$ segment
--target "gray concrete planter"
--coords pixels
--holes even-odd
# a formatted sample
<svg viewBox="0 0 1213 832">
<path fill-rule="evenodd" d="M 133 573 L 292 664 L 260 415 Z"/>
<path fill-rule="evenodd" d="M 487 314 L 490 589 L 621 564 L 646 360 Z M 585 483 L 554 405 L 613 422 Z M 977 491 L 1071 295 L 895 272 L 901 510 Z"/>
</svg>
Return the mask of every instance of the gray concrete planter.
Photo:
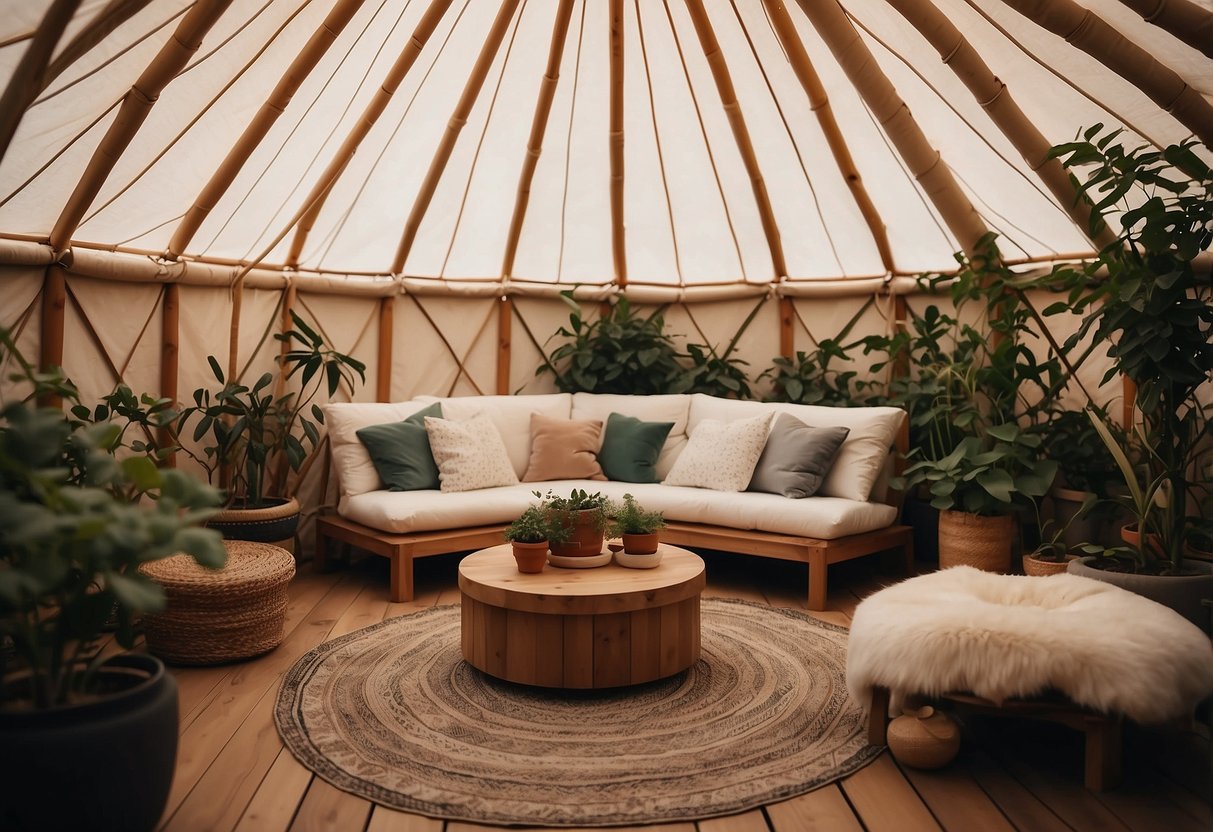
<svg viewBox="0 0 1213 832">
<path fill-rule="evenodd" d="M 1184 566 L 1193 574 L 1178 576 L 1156 576 L 1106 571 L 1088 565 L 1097 558 L 1085 557 L 1070 562 L 1067 572 L 1113 584 L 1134 592 L 1173 609 L 1205 632 L 1210 632 L 1210 610 L 1202 604 L 1202 599 L 1213 598 L 1213 563 L 1187 559 Z"/>
</svg>

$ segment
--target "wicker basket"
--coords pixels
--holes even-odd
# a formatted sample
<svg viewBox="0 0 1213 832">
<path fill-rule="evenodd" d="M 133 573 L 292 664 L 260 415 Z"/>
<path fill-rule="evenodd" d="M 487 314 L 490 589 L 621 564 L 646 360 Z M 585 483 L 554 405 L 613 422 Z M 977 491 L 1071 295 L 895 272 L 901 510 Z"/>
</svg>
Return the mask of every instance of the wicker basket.
<svg viewBox="0 0 1213 832">
<path fill-rule="evenodd" d="M 956 511 L 941 511 L 939 521 L 939 562 L 941 568 L 963 565 L 968 565 L 988 572 L 1005 573 L 1010 569 L 1014 532 L 1014 521 L 1011 515 L 982 516 Z"/>
<path fill-rule="evenodd" d="M 227 564 L 219 571 L 199 566 L 190 556 L 179 555 L 146 564 L 140 570 L 164 587 L 168 604 L 163 612 L 143 617 L 143 624 L 149 650 L 169 663 L 197 665 L 221 663 L 260 655 L 276 647 L 283 639 L 289 585 L 295 571 L 294 557 L 282 548 L 263 543 L 230 540 L 223 542 L 228 554 Z"/>
</svg>

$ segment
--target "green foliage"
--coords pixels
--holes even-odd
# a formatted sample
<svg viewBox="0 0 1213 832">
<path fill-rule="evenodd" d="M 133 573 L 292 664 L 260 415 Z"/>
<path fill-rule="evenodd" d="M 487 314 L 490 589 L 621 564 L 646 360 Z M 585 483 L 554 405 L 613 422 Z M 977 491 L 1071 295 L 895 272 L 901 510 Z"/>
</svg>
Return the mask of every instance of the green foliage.
<svg viewBox="0 0 1213 832">
<path fill-rule="evenodd" d="M 355 375 L 365 382 L 365 364 L 326 346 L 320 336 L 292 311 L 293 329 L 274 337 L 293 347 L 279 359 L 287 380 L 299 374 L 300 390 L 275 394 L 276 375 L 266 372 L 250 387 L 226 378 L 215 356 L 208 356 L 208 364 L 220 388 L 213 392 L 205 387 L 193 391 L 194 405 L 183 410 L 176 427 L 182 433 L 193 419 L 193 442 L 204 442 L 201 455 L 186 451 L 206 469 L 209 482 L 214 483 L 229 475 L 228 502 L 257 508 L 273 498 L 286 496 L 285 467 L 276 463 L 283 459 L 290 470 L 297 471 L 320 440 L 317 425 L 323 423 L 323 412 L 313 401 L 323 383 L 330 398 L 343 380 L 353 388 Z"/>
<path fill-rule="evenodd" d="M 618 534 L 650 534 L 657 531 L 665 526 L 664 516 L 658 511 L 648 511 L 639 505 L 632 494 L 628 493 L 623 496 L 623 504 L 615 508 L 613 519 Z"/>
<path fill-rule="evenodd" d="M 564 535 L 558 538 L 548 538 L 559 542 L 566 540 L 572 535 L 578 516 L 593 527 L 595 531 L 606 533 L 611 529 L 611 518 L 613 507 L 609 499 L 599 492 L 589 493 L 582 489 L 573 489 L 568 497 L 557 496 L 551 489 L 545 495 L 537 491 L 531 492 L 540 500 L 539 509 L 546 515 L 552 531 Z"/>
<path fill-rule="evenodd" d="M 1158 150 L 1144 147 L 1129 149 L 1115 141 L 1121 132 L 1094 125 L 1079 140 L 1053 148 L 1052 155 L 1063 160 L 1083 200 L 1092 206 L 1091 229 L 1105 228 L 1109 216 L 1119 214 L 1119 233 L 1092 261 L 1080 267 L 1058 266 L 1048 279 L 1070 290 L 1067 301 L 1044 311 L 1048 315 L 1068 308 L 1084 315 L 1081 327 L 1065 344 L 1071 348 L 1091 333 L 1095 342 L 1110 344 L 1109 353 L 1115 363 L 1108 376 L 1120 371 L 1136 384 L 1142 424 L 1123 445 L 1112 436 L 1107 446 L 1126 461 L 1134 509 L 1145 541 L 1150 530 L 1159 536 L 1167 568 L 1177 573 L 1182 567 L 1184 541 L 1190 524 L 1183 508 L 1194 485 L 1189 475 L 1201 452 L 1201 444 L 1213 438 L 1207 407 L 1195 393 L 1213 377 L 1213 290 L 1207 274 L 1197 274 L 1192 261 L 1213 244 L 1213 173 L 1194 151 L 1195 140 Z M 1138 555 L 1138 568 L 1158 570 L 1151 546 L 1144 546 Z M 1132 450 L 1141 462 L 1128 462 Z"/>
<path fill-rule="evenodd" d="M 1066 486 L 1080 491 L 1091 492 L 1103 500 L 1109 496 L 1109 486 L 1119 481 L 1123 482 L 1123 475 L 1111 453 L 1104 443 L 1087 412 L 1080 410 L 1057 410 L 1051 412 L 1042 427 L 1042 450 L 1045 456 L 1059 463 L 1059 475 Z M 1120 432 L 1108 417 L 1105 409 L 1091 406 L 1109 428 L 1115 432 Z"/>
<path fill-rule="evenodd" d="M 837 406 L 851 406 L 864 404 L 863 394 L 856 383 L 858 372 L 854 370 L 839 371 L 830 365 L 834 361 L 853 361 L 846 352 L 857 344 L 845 345 L 834 339 L 822 339 L 812 351 L 797 351 L 794 360 L 779 355 L 773 359 L 773 366 L 767 369 L 759 376 L 759 380 L 769 378 L 774 382 L 773 391 L 767 400 L 804 404 Z"/>
<path fill-rule="evenodd" d="M 512 542 L 538 543 L 545 541 L 560 543 L 568 539 L 569 531 L 563 524 L 553 523 L 549 513 L 539 506 L 530 506 L 506 528 L 504 535 L 506 540 Z"/>
<path fill-rule="evenodd" d="M 164 607 L 161 587 L 137 571 L 141 564 L 184 552 L 206 566 L 221 567 L 226 556 L 219 533 L 198 527 L 222 501 L 219 492 L 178 471 L 158 468 L 146 452 L 115 458 L 114 451 L 123 448 L 124 415 L 111 421 L 83 422 L 53 408 L 39 408 L 23 400 L 0 409 L 0 641 L 11 640 L 12 655 L 0 654 L 0 707 L 28 698 L 36 708 L 50 707 L 89 692 L 94 670 L 100 663 L 100 638 L 111 616 L 116 613 L 118 644 L 130 648 L 135 640 L 134 620 L 138 615 Z M 53 385 L 62 392 L 75 389 L 60 373 L 45 375 L 40 383 L 26 373 L 13 380 Z M 0 328 L 0 345 L 24 368 L 29 368 L 6 331 Z M 16 686 L 19 675 L 28 675 L 28 685 Z M 146 413 L 142 397 L 136 409 Z M 118 399 L 131 402 L 124 391 Z M 91 418 L 105 412 L 94 408 Z"/>
<path fill-rule="evenodd" d="M 744 368 L 749 363 L 741 359 L 729 356 L 729 350 L 722 356 L 712 346 L 696 344 L 686 344 L 689 367 L 681 369 L 671 385 L 670 392 L 683 393 L 702 393 L 723 398 L 752 399 L 753 395 Z"/>
</svg>

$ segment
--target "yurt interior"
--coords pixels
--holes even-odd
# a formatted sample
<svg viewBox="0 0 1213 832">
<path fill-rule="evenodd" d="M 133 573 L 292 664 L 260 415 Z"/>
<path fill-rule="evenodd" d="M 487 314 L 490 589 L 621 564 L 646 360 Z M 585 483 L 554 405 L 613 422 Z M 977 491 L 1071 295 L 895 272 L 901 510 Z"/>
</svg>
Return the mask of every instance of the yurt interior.
<svg viewBox="0 0 1213 832">
<path fill-rule="evenodd" d="M 649 829 L 665 832 L 1211 830 L 1213 813 L 1213 0 L 0 0 L 0 828 L 5 830 L 469 832 L 486 828 Z"/>
</svg>

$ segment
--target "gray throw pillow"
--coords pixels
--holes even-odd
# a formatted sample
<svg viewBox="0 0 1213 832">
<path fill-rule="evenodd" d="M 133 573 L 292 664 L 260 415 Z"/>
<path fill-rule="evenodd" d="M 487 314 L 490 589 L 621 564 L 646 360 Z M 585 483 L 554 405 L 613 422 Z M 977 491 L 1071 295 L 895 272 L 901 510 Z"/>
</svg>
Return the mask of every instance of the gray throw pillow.
<svg viewBox="0 0 1213 832">
<path fill-rule="evenodd" d="M 747 490 L 774 493 L 790 498 L 810 497 L 820 488 L 849 432 L 848 427 L 813 427 L 788 414 L 779 414 L 771 429 Z"/>
</svg>

